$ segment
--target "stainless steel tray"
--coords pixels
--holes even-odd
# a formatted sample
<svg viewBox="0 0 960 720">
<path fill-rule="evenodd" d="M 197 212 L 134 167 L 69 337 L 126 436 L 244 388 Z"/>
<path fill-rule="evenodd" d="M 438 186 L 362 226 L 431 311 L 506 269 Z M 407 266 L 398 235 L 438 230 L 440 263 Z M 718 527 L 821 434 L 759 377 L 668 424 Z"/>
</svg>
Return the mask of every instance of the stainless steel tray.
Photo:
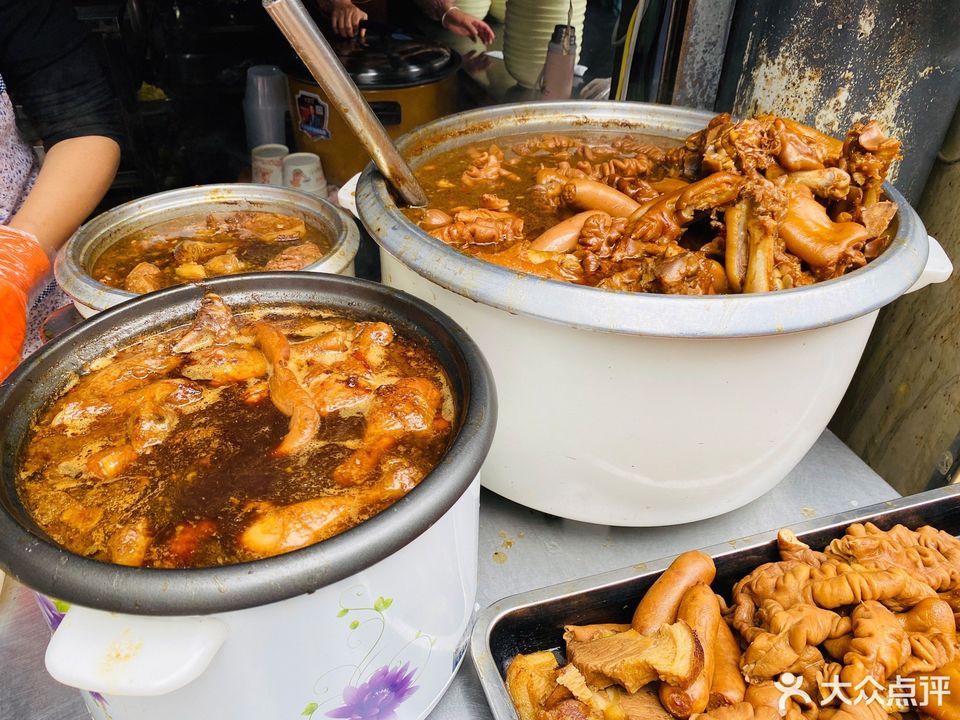
<svg viewBox="0 0 960 720">
<path fill-rule="evenodd" d="M 517 720 L 504 683 L 505 669 L 515 654 L 562 648 L 563 625 L 608 622 L 629 622 L 636 604 L 650 585 L 673 560 L 672 556 L 507 597 L 489 606 L 479 616 L 471 637 L 471 655 L 493 715 L 498 720 Z M 885 530 L 899 523 L 913 529 L 928 524 L 960 536 L 960 486 L 954 485 L 919 494 L 790 526 L 800 539 L 818 550 L 842 534 L 851 523 L 870 521 Z M 777 529 L 708 547 L 702 551 L 716 559 L 717 575 L 713 588 L 728 597 L 733 584 L 760 564 L 779 559 L 776 542 Z"/>
</svg>

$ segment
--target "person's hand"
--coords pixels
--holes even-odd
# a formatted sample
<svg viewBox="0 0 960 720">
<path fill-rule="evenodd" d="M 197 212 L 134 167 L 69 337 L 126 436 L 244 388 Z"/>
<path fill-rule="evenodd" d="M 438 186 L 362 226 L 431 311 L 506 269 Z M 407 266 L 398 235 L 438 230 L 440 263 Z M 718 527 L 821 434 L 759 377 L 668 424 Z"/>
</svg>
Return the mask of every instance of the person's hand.
<svg viewBox="0 0 960 720">
<path fill-rule="evenodd" d="M 334 32 L 341 37 L 350 38 L 364 34 L 360 27 L 360 23 L 368 18 L 368 14 L 355 6 L 351 0 L 333 0 L 332 6 L 331 21 Z"/>
<path fill-rule="evenodd" d="M 453 7 L 446 11 L 441 19 L 441 23 L 444 28 L 457 35 L 469 38 L 474 41 L 479 41 L 486 45 L 490 45 L 495 39 L 495 33 L 485 22 L 455 7 Z"/>
<path fill-rule="evenodd" d="M 462 56 L 462 63 L 461 67 L 468 73 L 477 73 L 485 71 L 491 66 L 493 59 L 483 51 L 470 50 Z"/>
<path fill-rule="evenodd" d="M 32 234 L 8 226 L 0 225 L 0 319 L 0 381 L 4 380 L 19 363 L 26 332 L 27 305 L 31 290 L 42 281 L 50 269 L 49 259 L 37 240 Z"/>
</svg>

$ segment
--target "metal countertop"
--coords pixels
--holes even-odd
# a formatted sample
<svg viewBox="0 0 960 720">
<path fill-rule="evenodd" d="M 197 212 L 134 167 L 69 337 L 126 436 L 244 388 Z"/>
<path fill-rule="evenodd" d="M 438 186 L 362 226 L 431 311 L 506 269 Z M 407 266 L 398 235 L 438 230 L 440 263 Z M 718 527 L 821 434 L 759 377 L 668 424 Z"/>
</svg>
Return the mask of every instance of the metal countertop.
<svg viewBox="0 0 960 720">
<path fill-rule="evenodd" d="M 673 527 L 637 529 L 608 527 L 568 521 L 525 508 L 485 491 L 481 499 L 478 603 L 482 608 L 504 596 L 653 559 L 897 497 L 897 492 L 860 460 L 828 430 L 782 484 L 749 506 L 714 519 Z M 49 634 L 31 594 L 7 578 L 0 594 L 0 720 L 85 720 L 88 716 L 77 692 L 53 681 L 46 673 L 42 661 Z M 471 662 L 467 656 L 457 677 L 428 720 L 490 720 L 491 716 Z"/>
</svg>

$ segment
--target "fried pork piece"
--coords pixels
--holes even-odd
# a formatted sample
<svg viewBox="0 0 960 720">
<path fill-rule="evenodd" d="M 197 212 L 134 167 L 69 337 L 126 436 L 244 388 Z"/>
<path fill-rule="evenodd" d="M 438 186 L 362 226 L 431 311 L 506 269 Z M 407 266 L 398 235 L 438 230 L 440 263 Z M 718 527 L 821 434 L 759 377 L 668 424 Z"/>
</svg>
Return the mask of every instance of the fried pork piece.
<svg viewBox="0 0 960 720">
<path fill-rule="evenodd" d="M 831 542 L 824 552 L 827 557 L 848 562 L 855 562 L 867 567 L 880 569 L 901 568 L 915 578 L 929 585 L 936 591 L 943 592 L 960 589 L 960 540 L 949 534 L 928 526 L 912 531 L 900 524 L 888 531 L 883 531 L 871 523 L 851 525 L 844 536 Z"/>
<path fill-rule="evenodd" d="M 210 213 L 207 217 L 207 228 L 216 235 L 225 235 L 244 240 L 255 240 L 268 243 L 275 242 L 301 240 L 306 236 L 306 225 L 302 218 L 265 212 Z"/>
<path fill-rule="evenodd" d="M 421 478 L 403 471 L 407 466 L 401 461 L 398 467 L 385 463 L 384 472 L 372 482 L 339 495 L 325 496 L 283 506 L 278 506 L 268 501 L 253 502 L 247 506 L 255 519 L 240 533 L 239 544 L 254 557 L 267 557 L 291 551 L 319 542 L 342 532 L 373 511 L 378 511 L 410 491 Z"/>
<path fill-rule="evenodd" d="M 958 655 L 958 644 L 956 624 L 953 612 L 948 603 L 940 599 L 927 598 L 909 611 L 896 616 L 905 631 L 910 648 L 910 656 L 897 668 L 897 675 L 904 676 L 924 672 L 933 672 L 937 668 L 953 661 Z"/>
<path fill-rule="evenodd" d="M 442 219 L 437 213 L 430 213 L 425 216 L 426 222 L 434 227 L 429 230 L 430 234 L 449 244 L 457 246 L 499 246 L 515 242 L 523 238 L 523 220 L 508 212 L 484 209 L 457 211 L 447 224 L 437 225 Z"/>
<path fill-rule="evenodd" d="M 289 366 L 290 346 L 286 336 L 277 328 L 268 322 L 260 322 L 255 325 L 257 342 L 271 366 L 268 381 L 269 397 L 276 408 L 290 419 L 287 433 L 274 453 L 281 456 L 295 454 L 304 449 L 315 436 L 320 426 L 320 416 L 312 396 L 304 387 L 295 373 Z"/>
<path fill-rule="evenodd" d="M 235 255 L 230 253 L 216 256 L 205 262 L 203 268 L 211 275 L 222 275 L 239 273 L 246 269 L 247 265 Z"/>
<path fill-rule="evenodd" d="M 848 687 L 864 687 L 868 677 L 883 685 L 911 654 L 910 645 L 903 627 L 894 614 L 880 603 L 875 601 L 866 601 L 856 606 L 849 617 L 852 623 L 853 637 L 848 650 L 843 659 L 845 665 L 840 674 L 841 681 L 849 683 Z"/>
<path fill-rule="evenodd" d="M 725 244 L 725 274 L 731 288 L 739 292 L 767 292 L 785 286 L 778 272 L 777 255 L 782 251 L 783 243 L 779 236 L 781 224 L 787 213 L 786 195 L 779 187 L 752 170 L 742 187 L 737 204 L 725 212 L 726 231 Z"/>
<path fill-rule="evenodd" d="M 190 262 L 191 263 L 184 263 L 175 267 L 174 272 L 178 279 L 187 282 L 196 282 L 204 279 L 208 276 L 206 270 L 202 264 Z"/>
<path fill-rule="evenodd" d="M 144 294 L 158 290 L 163 287 L 163 275 L 161 270 L 154 264 L 147 262 L 139 262 L 128 274 L 124 283 L 124 289 L 130 292 Z"/>
<path fill-rule="evenodd" d="M 618 259 L 638 257 L 649 253 L 655 245 L 665 246 L 675 242 L 685 227 L 699 214 L 731 204 L 735 201 L 743 183 L 743 177 L 730 173 L 718 172 L 698 181 L 657 197 L 642 204 L 629 218 L 624 241 L 617 250 Z"/>
<path fill-rule="evenodd" d="M 203 348 L 190 354 L 182 371 L 185 377 L 195 380 L 208 380 L 216 384 L 238 382 L 266 376 L 268 368 L 266 358 L 260 350 L 234 343 Z"/>
<path fill-rule="evenodd" d="M 787 194 L 787 212 L 778 229 L 787 249 L 810 266 L 819 279 L 838 277 L 849 270 L 864 265 L 866 261 L 862 251 L 869 234 L 864 226 L 855 222 L 834 222 L 827 213 L 825 207 L 816 200 L 808 187 L 794 183 L 789 183 L 784 187 Z"/>
<path fill-rule="evenodd" d="M 264 271 L 286 271 L 299 270 L 322 258 L 323 252 L 315 243 L 307 241 L 297 245 L 285 248 L 264 265 Z"/>
<path fill-rule="evenodd" d="M 525 655 L 518 655 L 511 661 L 506 674 L 506 687 L 517 712 L 519 720 L 539 720 L 541 712 L 548 697 L 557 685 L 558 664 L 553 652 L 543 651 Z"/>
<path fill-rule="evenodd" d="M 778 162 L 787 172 L 811 170 L 837 164 L 843 144 L 837 139 L 820 132 L 813 128 L 788 118 L 775 117 L 773 121 L 777 129 L 781 144 Z M 758 116 L 765 119 L 774 116 Z"/>
<path fill-rule="evenodd" d="M 366 415 L 366 426 L 361 448 L 353 452 L 333 473 L 333 479 L 338 485 L 346 487 L 362 484 L 376 470 L 382 459 L 405 435 L 427 436 L 447 428 L 449 423 L 440 416 L 442 397 L 440 390 L 432 379 L 407 377 L 390 384 L 382 385 L 376 389 Z"/>
<path fill-rule="evenodd" d="M 707 172 L 728 172 L 751 173 L 765 170 L 776 163 L 781 150 L 781 139 L 773 116 L 760 116 L 734 124 L 728 121 L 711 128 L 704 139 L 702 169 Z"/>
<path fill-rule="evenodd" d="M 722 294 L 728 290 L 727 278 L 723 266 L 699 252 L 683 252 L 655 263 L 654 271 L 659 291 L 666 294 L 702 295 Z"/>
<path fill-rule="evenodd" d="M 232 341 L 237 336 L 237 326 L 231 310 L 218 295 L 211 293 L 206 293 L 201 301 L 197 314 L 189 329 L 173 347 L 173 353 L 188 353 L 217 344 L 225 344 Z"/>
<path fill-rule="evenodd" d="M 901 157 L 899 141 L 885 136 L 876 120 L 865 123 L 858 122 L 850 129 L 844 142 L 837 163 L 839 167 L 850 174 L 853 184 L 863 191 L 862 207 L 870 207 L 880 200 L 882 184 L 886 178 L 892 163 Z"/>
<path fill-rule="evenodd" d="M 237 243 L 233 241 L 217 241 L 183 240 L 174 247 L 173 256 L 178 264 L 197 263 L 203 263 L 236 247 Z"/>
<path fill-rule="evenodd" d="M 617 683 L 633 693 L 648 683 L 659 678 L 673 685 L 685 687 L 697 676 L 703 665 L 703 650 L 693 631 L 685 622 L 663 625 L 654 635 L 644 636 L 632 630 L 584 642 L 567 642 L 567 658 L 585 677 L 590 685 L 601 689 Z"/>
<path fill-rule="evenodd" d="M 667 151 L 663 164 L 668 176 L 693 181 L 701 178 L 701 167 L 705 149 L 731 123 L 731 117 L 729 113 L 723 113 L 712 118 L 706 127 L 688 136 L 683 145 Z"/>
<path fill-rule="evenodd" d="M 564 627 L 564 633 L 563 638 L 565 643 L 576 642 L 585 642 L 614 635 L 625 632 L 631 628 L 630 624 L 605 623 L 582 626 L 570 625 Z"/>
</svg>

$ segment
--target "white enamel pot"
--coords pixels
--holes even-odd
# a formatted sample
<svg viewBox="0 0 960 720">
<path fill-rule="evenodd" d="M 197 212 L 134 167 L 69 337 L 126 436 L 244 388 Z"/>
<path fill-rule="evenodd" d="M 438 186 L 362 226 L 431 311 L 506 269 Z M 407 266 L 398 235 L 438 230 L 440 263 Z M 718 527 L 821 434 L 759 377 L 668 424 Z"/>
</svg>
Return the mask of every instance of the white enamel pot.
<svg viewBox="0 0 960 720">
<path fill-rule="evenodd" d="M 382 281 L 436 305 L 461 323 L 484 350 L 497 379 L 501 400 L 499 432 L 484 467 L 483 485 L 515 502 L 565 518 L 621 526 L 658 526 L 690 522 L 722 514 L 751 502 L 778 484 L 813 445 L 837 407 L 855 371 L 879 309 L 905 293 L 949 278 L 951 262 L 906 201 L 889 184 L 885 190 L 898 206 L 894 241 L 880 258 L 842 278 L 799 289 L 764 294 L 692 297 L 612 292 L 536 278 L 469 257 L 423 232 L 400 211 L 372 165 L 362 173 L 355 195 L 359 217 L 381 247 Z M 466 144 L 523 132 L 592 131 L 627 132 L 681 138 L 703 127 L 712 115 L 674 107 L 634 103 L 578 102 L 500 106 L 442 119 L 401 138 L 397 143 L 413 167 Z"/>
<path fill-rule="evenodd" d="M 103 312 L 52 342 L 27 359 L 0 389 L 0 413 L 12 419 L 0 432 L 0 567 L 34 590 L 53 632 L 46 654 L 46 668 L 56 680 L 82 690 L 88 708 L 97 720 L 162 720 L 362 717 L 376 708 L 401 720 L 425 718 L 451 681 L 461 661 L 475 611 L 479 502 L 478 472 L 491 441 L 496 421 L 496 400 L 490 371 L 473 342 L 448 318 L 415 298 L 368 281 L 303 273 L 262 273 L 227 277 L 160 291 Z M 333 308 L 356 317 L 384 319 L 403 333 L 422 337 L 445 366 L 457 399 L 457 433 L 439 464 L 416 488 L 380 514 L 330 540 L 273 558 L 210 569 L 173 570 L 120 567 L 79 557 L 49 542 L 20 506 L 14 483 L 18 453 L 33 414 L 61 389 L 70 374 L 101 354 L 104 348 L 190 319 L 206 289 L 217 292 L 231 305 L 292 303 Z"/>
<path fill-rule="evenodd" d="M 137 294 L 100 283 L 90 275 L 90 271 L 104 251 L 121 239 L 153 225 L 180 217 L 201 215 L 217 212 L 256 211 L 285 214 L 301 218 L 308 224 L 318 228 L 331 240 L 331 246 L 321 258 L 303 268 L 302 271 L 355 276 L 354 262 L 359 246 L 359 231 L 353 218 L 328 201 L 296 189 L 270 185 L 232 183 L 189 187 L 157 193 L 122 204 L 92 219 L 79 228 L 59 252 L 54 265 L 54 272 L 57 283 L 71 299 L 82 316 L 87 317 L 137 296 Z"/>
</svg>

